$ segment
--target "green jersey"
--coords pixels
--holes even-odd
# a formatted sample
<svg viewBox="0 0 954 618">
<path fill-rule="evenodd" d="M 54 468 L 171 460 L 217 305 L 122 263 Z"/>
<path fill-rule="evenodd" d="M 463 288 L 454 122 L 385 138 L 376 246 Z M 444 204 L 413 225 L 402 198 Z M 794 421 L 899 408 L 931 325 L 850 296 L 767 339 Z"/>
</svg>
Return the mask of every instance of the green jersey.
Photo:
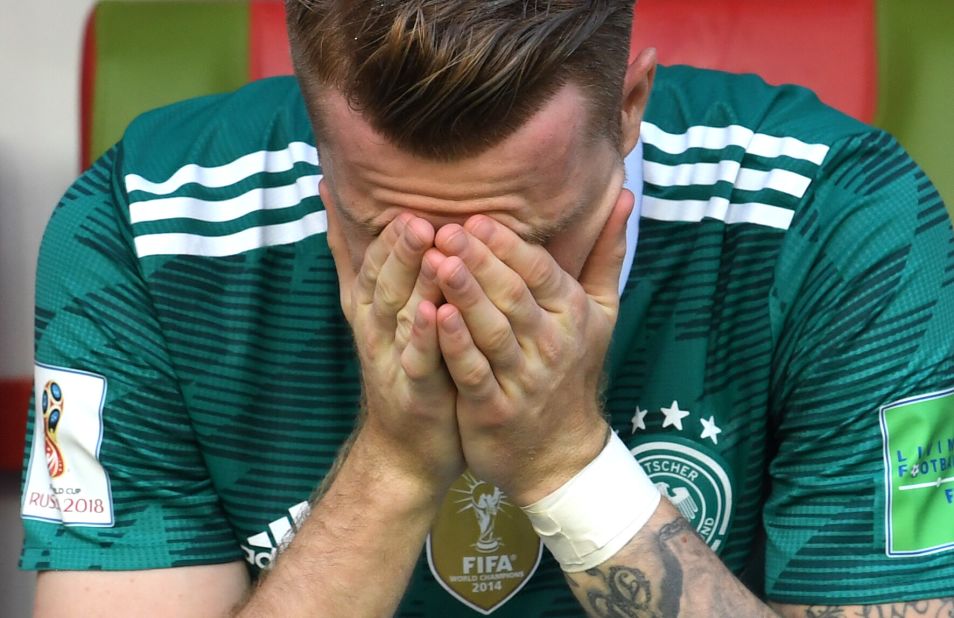
<svg viewBox="0 0 954 618">
<path fill-rule="evenodd" d="M 673 66 L 660 69 L 642 129 L 641 146 L 626 163 L 642 175 L 638 240 L 606 366 L 608 419 L 656 485 L 736 574 L 757 565 L 767 598 L 790 603 L 874 603 L 954 595 L 954 237 L 947 211 L 927 178 L 891 137 L 828 109 L 803 88 L 767 86 L 757 78 Z M 22 509 L 26 535 L 21 566 L 30 569 L 146 569 L 246 560 L 254 575 L 269 565 L 309 511 L 309 499 L 352 429 L 360 401 L 359 371 L 325 234 L 327 222 L 317 190 L 320 158 L 297 84 L 289 77 L 253 83 L 236 93 L 189 101 L 146 114 L 132 124 L 122 140 L 72 186 L 55 210 L 42 243 L 37 282 L 35 405 L 29 428 Z M 558 616 L 580 611 L 555 562 L 501 491 L 467 474 L 454 485 L 428 538 L 399 613 L 403 616 L 447 615 Z"/>
</svg>

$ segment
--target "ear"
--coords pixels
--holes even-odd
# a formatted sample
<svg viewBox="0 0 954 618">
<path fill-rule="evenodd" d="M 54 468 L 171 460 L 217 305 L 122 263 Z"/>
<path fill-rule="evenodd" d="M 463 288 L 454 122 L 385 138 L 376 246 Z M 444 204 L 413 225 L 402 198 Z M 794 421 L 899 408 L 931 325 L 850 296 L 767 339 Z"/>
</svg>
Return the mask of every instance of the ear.
<svg viewBox="0 0 954 618">
<path fill-rule="evenodd" d="M 646 108 L 654 79 L 657 65 L 656 52 L 655 48 L 648 48 L 641 51 L 628 65 L 624 80 L 624 88 L 621 115 L 621 154 L 624 158 L 636 145 L 639 135 L 641 122 Z"/>
</svg>

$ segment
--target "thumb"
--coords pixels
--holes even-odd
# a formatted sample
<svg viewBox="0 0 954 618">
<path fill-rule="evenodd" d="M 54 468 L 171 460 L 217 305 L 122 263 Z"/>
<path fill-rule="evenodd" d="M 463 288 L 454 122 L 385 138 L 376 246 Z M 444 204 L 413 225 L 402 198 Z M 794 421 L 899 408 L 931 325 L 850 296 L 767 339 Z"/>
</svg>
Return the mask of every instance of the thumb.
<svg viewBox="0 0 954 618">
<path fill-rule="evenodd" d="M 603 306 L 612 307 L 618 303 L 619 289 L 619 279 L 626 252 L 626 233 L 628 221 L 634 207 L 635 198 L 629 190 L 623 189 L 618 197 L 614 206 L 583 267 L 579 282 L 588 295 Z"/>
</svg>

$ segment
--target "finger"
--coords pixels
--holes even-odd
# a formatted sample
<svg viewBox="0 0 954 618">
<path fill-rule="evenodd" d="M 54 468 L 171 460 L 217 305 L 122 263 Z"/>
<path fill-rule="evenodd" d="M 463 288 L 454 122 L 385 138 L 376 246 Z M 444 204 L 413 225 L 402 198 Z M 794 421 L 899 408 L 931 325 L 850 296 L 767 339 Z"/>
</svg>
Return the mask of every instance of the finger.
<svg viewBox="0 0 954 618">
<path fill-rule="evenodd" d="M 402 367 L 410 380 L 422 386 L 441 375 L 441 369 L 442 358 L 437 335 L 437 307 L 433 304 L 424 300 L 418 306 L 412 324 L 409 340 L 400 357 Z"/>
<path fill-rule="evenodd" d="M 463 317 L 457 308 L 450 304 L 445 304 L 437 309 L 438 339 L 444 361 L 460 395 L 469 399 L 487 401 L 492 399 L 500 391 L 489 362 L 475 345 L 465 324 Z"/>
<path fill-rule="evenodd" d="M 489 247 L 471 235 L 466 229 L 456 225 L 446 225 L 439 230 L 435 239 L 435 245 L 447 254 L 457 256 L 464 262 L 484 293 L 498 310 L 505 315 L 518 335 L 532 334 L 542 321 L 542 310 L 531 293 L 524 279 L 494 254 Z M 470 326 L 469 316 L 465 311 L 465 319 Z M 457 299 L 452 302 L 462 308 Z"/>
<path fill-rule="evenodd" d="M 462 314 L 466 329 L 475 345 L 489 362 L 495 372 L 505 372 L 515 366 L 520 356 L 520 347 L 509 320 L 491 301 L 461 259 L 455 255 L 444 259 L 437 269 L 437 280 L 447 301 Z"/>
<path fill-rule="evenodd" d="M 505 264 L 521 277 L 538 305 L 548 311 L 554 312 L 561 311 L 566 305 L 566 300 L 577 284 L 572 277 L 561 268 L 547 251 L 542 246 L 529 243 L 507 227 L 493 219 L 484 215 L 477 215 L 469 219 L 465 224 L 465 229 L 485 245 Z"/>
<path fill-rule="evenodd" d="M 400 238 L 411 216 L 410 214 L 401 214 L 389 223 L 378 237 L 368 246 L 354 284 L 354 293 L 356 302 L 365 305 L 369 305 L 373 302 L 375 289 L 382 269 L 395 244 Z"/>
<path fill-rule="evenodd" d="M 433 244 L 434 230 L 430 223 L 421 218 L 409 217 L 406 222 L 400 237 L 395 241 L 391 250 L 378 274 L 373 294 L 373 306 L 375 315 L 389 327 L 396 326 L 398 312 L 402 310 L 408 302 L 418 279 L 423 254 Z"/>
<path fill-rule="evenodd" d="M 412 328 L 418 308 L 422 302 L 426 301 L 434 305 L 438 306 L 444 302 L 443 294 L 436 281 L 436 271 L 427 258 L 427 253 L 437 251 L 432 248 L 426 252 L 421 262 L 419 274 L 410 297 L 404 307 L 398 312 L 395 342 L 399 349 L 403 349 L 410 339 Z"/>
<path fill-rule="evenodd" d="M 630 191 L 623 189 L 620 194 L 584 265 L 579 282 L 588 295 L 604 306 L 611 306 L 618 303 L 619 287 L 619 280 L 627 246 L 626 232 L 629 219 L 634 207 L 634 196 Z"/>
</svg>

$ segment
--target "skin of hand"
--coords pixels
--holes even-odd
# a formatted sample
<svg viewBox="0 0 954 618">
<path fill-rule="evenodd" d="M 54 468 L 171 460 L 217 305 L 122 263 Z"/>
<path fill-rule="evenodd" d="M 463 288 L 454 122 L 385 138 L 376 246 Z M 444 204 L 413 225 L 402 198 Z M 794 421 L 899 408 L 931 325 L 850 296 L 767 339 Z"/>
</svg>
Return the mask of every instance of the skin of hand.
<svg viewBox="0 0 954 618">
<path fill-rule="evenodd" d="M 551 493 L 591 461 L 603 447 L 608 430 L 599 403 L 602 366 L 619 309 L 618 281 L 626 246 L 626 225 L 635 199 L 625 189 L 619 195 L 577 281 L 560 267 L 544 247 L 528 242 L 489 216 L 476 215 L 462 225 L 444 225 L 435 235 L 435 248 L 425 252 L 422 269 L 433 272 L 447 302 L 436 309 L 438 340 L 445 364 L 456 387 L 456 413 L 465 460 L 476 476 L 499 486 L 519 505 L 527 505 Z"/>
<path fill-rule="evenodd" d="M 433 246 L 435 231 L 428 221 L 407 213 L 395 218 L 368 247 L 358 273 L 352 272 L 350 256 L 342 255 L 346 249 L 333 210 L 329 209 L 329 245 L 335 258 L 341 289 L 342 309 L 352 329 L 361 366 L 365 407 L 358 438 L 384 458 L 384 462 L 433 489 L 433 495 L 442 495 L 446 489 L 465 469 L 455 411 L 457 391 L 443 363 L 437 335 L 437 304 L 441 302 L 441 292 L 423 259 L 424 252 Z M 331 200 L 322 186 L 321 191 L 326 200 Z"/>
</svg>

